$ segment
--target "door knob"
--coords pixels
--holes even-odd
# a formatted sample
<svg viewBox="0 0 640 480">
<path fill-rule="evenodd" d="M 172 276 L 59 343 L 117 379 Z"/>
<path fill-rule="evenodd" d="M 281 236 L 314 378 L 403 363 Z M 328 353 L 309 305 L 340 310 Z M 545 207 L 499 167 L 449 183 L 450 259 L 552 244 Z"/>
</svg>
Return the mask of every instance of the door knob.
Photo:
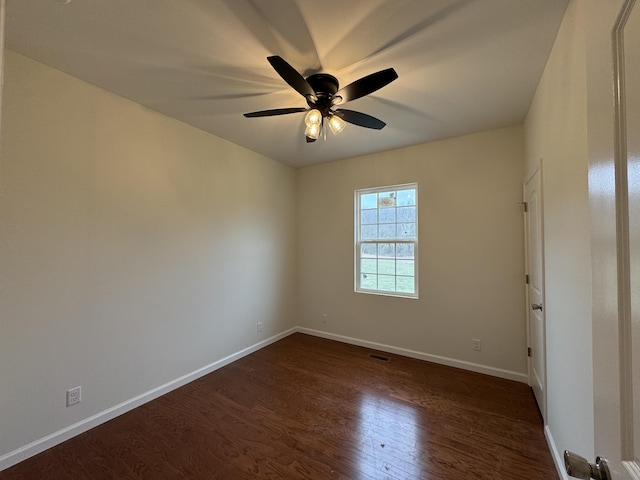
<svg viewBox="0 0 640 480">
<path fill-rule="evenodd" d="M 566 450 L 564 452 L 564 460 L 567 473 L 573 477 L 586 480 L 590 479 L 601 480 L 612 480 L 606 459 L 599 457 L 596 458 L 596 464 L 591 464 L 584 458 Z"/>
<path fill-rule="evenodd" d="M 531 309 L 534 310 L 538 310 L 542 311 L 543 307 L 542 304 L 531 304 Z"/>
</svg>

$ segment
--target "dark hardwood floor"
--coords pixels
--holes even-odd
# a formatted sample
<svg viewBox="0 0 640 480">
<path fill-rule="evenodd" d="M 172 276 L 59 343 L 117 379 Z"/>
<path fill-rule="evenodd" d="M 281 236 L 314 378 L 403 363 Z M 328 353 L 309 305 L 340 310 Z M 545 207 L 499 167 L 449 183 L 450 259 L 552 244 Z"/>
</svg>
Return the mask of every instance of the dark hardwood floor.
<svg viewBox="0 0 640 480">
<path fill-rule="evenodd" d="M 542 422 L 528 385 L 389 354 L 389 363 L 367 357 L 371 350 L 296 333 L 276 343 L 0 473 L 0 480 L 61 479 L 317 479 L 388 480 L 403 479 L 451 480 L 492 479 L 558 479 L 544 436 Z"/>
</svg>

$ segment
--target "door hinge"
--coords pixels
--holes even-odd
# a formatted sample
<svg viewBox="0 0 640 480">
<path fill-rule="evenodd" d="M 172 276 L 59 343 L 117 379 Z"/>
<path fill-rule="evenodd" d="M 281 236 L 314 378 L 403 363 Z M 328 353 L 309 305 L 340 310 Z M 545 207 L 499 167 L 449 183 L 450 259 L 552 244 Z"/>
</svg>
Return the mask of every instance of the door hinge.
<svg viewBox="0 0 640 480">
<path fill-rule="evenodd" d="M 523 206 L 524 211 L 525 213 L 528 212 L 528 206 L 527 202 L 520 202 Z"/>
<path fill-rule="evenodd" d="M 532 351 L 531 347 L 528 347 L 527 349 L 527 353 L 528 357 L 531 357 L 532 355 Z"/>
<path fill-rule="evenodd" d="M 528 274 L 525 275 L 525 280 L 526 284 L 529 284 L 530 282 L 530 278 Z"/>
</svg>

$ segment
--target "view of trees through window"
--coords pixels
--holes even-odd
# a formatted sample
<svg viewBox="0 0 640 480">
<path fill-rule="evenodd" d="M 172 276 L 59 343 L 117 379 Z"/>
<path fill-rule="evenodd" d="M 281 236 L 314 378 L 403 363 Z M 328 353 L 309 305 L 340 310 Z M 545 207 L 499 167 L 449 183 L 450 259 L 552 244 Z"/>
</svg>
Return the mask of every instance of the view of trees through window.
<svg viewBox="0 0 640 480">
<path fill-rule="evenodd" d="M 355 291 L 417 297 L 416 265 L 417 257 L 417 184 L 408 184 L 355 191 L 356 213 L 356 260 Z"/>
</svg>

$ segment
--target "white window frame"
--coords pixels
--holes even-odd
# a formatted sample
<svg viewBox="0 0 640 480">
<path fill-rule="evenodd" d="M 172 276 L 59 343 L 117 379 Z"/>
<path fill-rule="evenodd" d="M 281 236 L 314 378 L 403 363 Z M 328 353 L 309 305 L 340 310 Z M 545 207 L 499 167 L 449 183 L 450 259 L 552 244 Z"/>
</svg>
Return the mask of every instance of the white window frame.
<svg viewBox="0 0 640 480">
<path fill-rule="evenodd" d="M 355 211 L 354 218 L 355 224 L 354 233 L 354 292 L 360 293 L 416 299 L 419 297 L 418 266 L 418 183 L 401 184 L 355 190 L 354 195 L 354 201 Z M 361 239 L 361 199 L 363 195 L 385 192 L 392 190 L 405 190 L 407 189 L 415 189 L 415 238 L 396 238 L 373 239 Z M 413 273 L 414 283 L 414 293 L 406 292 L 365 288 L 361 284 L 362 277 L 361 272 L 361 248 L 363 244 L 381 244 L 383 243 L 406 244 L 412 244 L 414 251 L 414 269 Z M 396 271 L 393 275 L 397 278 L 399 276 Z"/>
</svg>

